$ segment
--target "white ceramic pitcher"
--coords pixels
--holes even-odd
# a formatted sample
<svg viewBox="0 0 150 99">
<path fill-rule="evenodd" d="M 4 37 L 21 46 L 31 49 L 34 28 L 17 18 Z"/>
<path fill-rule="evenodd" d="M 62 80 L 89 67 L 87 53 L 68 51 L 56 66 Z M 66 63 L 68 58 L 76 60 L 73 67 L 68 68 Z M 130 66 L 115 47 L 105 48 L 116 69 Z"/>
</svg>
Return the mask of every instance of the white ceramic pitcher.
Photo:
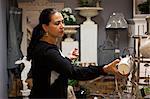
<svg viewBox="0 0 150 99">
<path fill-rule="evenodd" d="M 127 55 L 126 57 L 122 58 L 121 59 L 119 63 L 118 64 L 118 71 L 123 75 L 127 75 L 132 71 L 133 67 L 133 60 L 132 56 Z"/>
<path fill-rule="evenodd" d="M 140 49 L 140 53 L 141 53 L 143 57 L 148 58 L 150 58 L 150 36 L 148 36 L 146 40 L 141 44 Z"/>
</svg>

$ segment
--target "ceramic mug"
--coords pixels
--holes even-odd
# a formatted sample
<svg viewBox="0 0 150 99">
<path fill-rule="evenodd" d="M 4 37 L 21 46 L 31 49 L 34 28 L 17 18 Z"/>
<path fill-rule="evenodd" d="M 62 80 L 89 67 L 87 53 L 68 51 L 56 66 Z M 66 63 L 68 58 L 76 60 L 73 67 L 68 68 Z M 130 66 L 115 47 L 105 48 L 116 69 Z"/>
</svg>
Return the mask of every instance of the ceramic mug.
<svg viewBox="0 0 150 99">
<path fill-rule="evenodd" d="M 117 67 L 119 72 L 123 75 L 128 75 L 130 73 L 133 68 L 133 60 L 132 56 L 127 56 L 123 58 L 121 58 L 121 59 L 117 66 L 119 67 Z"/>
<path fill-rule="evenodd" d="M 148 36 L 146 40 L 142 43 L 139 49 L 141 54 L 142 54 L 142 57 L 149 58 L 150 58 L 150 36 Z"/>
</svg>

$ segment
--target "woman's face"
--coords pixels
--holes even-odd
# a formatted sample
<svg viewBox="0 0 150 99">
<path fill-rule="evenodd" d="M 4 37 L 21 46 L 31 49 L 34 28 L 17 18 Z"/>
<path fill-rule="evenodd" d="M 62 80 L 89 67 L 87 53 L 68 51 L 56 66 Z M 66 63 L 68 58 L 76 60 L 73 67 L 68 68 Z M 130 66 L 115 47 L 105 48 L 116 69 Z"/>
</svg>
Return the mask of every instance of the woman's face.
<svg viewBox="0 0 150 99">
<path fill-rule="evenodd" d="M 51 16 L 51 20 L 48 26 L 47 27 L 47 32 L 50 37 L 57 38 L 63 37 L 64 33 L 64 20 L 62 14 L 59 12 L 57 12 Z"/>
</svg>

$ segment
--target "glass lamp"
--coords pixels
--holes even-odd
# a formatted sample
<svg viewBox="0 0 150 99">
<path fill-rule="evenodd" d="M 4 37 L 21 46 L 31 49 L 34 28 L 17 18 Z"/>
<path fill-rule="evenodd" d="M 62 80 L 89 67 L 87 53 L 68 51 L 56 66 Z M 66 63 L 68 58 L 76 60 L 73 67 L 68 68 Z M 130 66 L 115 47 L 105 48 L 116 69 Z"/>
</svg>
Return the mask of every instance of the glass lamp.
<svg viewBox="0 0 150 99">
<path fill-rule="evenodd" d="M 128 28 L 128 25 L 126 20 L 125 19 L 123 14 L 121 13 L 113 13 L 112 16 L 111 15 L 107 23 L 106 28 L 106 29 L 110 28 L 114 29 L 123 28 Z"/>
<path fill-rule="evenodd" d="M 123 29 L 129 28 L 128 27 L 128 26 L 127 22 L 124 17 L 123 13 L 113 13 L 109 18 L 108 23 L 107 21 L 106 29 L 109 30 L 109 29 L 117 31 L 114 33 L 116 34 L 115 37 L 115 54 L 117 54 L 117 56 L 120 52 L 119 47 L 119 37 L 118 30 Z"/>
</svg>

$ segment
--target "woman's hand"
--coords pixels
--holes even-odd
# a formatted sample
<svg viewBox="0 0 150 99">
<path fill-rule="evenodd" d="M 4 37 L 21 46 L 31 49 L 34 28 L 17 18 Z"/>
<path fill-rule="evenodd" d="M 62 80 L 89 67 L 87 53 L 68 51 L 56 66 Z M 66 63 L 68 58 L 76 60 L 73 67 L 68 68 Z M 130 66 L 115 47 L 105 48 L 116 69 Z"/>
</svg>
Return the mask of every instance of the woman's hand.
<svg viewBox="0 0 150 99">
<path fill-rule="evenodd" d="M 119 73 L 116 65 L 121 61 L 118 59 L 117 59 L 107 65 L 104 66 L 103 69 L 105 73 L 112 73 L 116 75 L 120 75 L 120 73 Z"/>
<path fill-rule="evenodd" d="M 76 48 L 75 48 L 70 52 L 69 59 L 72 60 L 76 60 L 79 56 L 79 50 Z"/>
</svg>

